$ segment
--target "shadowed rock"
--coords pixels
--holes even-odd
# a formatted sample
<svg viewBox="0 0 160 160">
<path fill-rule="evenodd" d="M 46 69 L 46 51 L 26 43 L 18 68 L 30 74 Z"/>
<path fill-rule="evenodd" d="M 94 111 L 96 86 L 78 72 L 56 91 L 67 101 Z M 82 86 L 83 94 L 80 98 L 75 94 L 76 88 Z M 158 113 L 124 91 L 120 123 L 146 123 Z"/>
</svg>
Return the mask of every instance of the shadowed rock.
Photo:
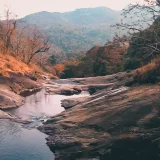
<svg viewBox="0 0 160 160">
<path fill-rule="evenodd" d="M 23 96 L 24 97 L 29 96 L 38 92 L 41 91 L 42 88 L 36 88 L 32 89 L 26 89 L 20 92 L 19 95 Z"/>
<path fill-rule="evenodd" d="M 57 88 L 49 87 L 45 90 L 50 94 L 56 94 L 65 95 L 69 95 L 80 94 L 82 91 L 81 87 L 77 86 L 72 86 L 70 87 L 61 87 Z"/>
</svg>

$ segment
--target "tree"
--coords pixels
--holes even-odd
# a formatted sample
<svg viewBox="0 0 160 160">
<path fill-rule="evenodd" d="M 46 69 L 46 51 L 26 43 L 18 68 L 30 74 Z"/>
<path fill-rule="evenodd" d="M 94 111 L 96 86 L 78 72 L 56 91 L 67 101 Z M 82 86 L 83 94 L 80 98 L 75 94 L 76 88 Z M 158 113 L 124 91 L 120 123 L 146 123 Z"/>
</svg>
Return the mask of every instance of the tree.
<svg viewBox="0 0 160 160">
<path fill-rule="evenodd" d="M 151 59 L 155 58 L 160 55 L 160 1 L 158 0 L 144 0 L 144 2 L 142 3 L 137 3 L 133 5 L 129 5 L 127 9 L 124 10 L 123 15 L 124 18 L 121 21 L 121 23 L 115 25 L 119 28 L 121 28 L 128 31 L 129 32 L 127 32 L 130 38 L 130 46 L 127 54 L 128 56 L 127 63 L 128 69 L 134 69 L 142 65 L 144 65 L 151 61 Z M 126 23 L 126 19 L 133 19 L 129 22 L 131 23 Z M 134 67 L 132 65 L 136 64 Z"/>
<path fill-rule="evenodd" d="M 49 65 L 55 65 L 56 63 L 56 59 L 55 55 L 51 55 L 48 59 Z"/>
<path fill-rule="evenodd" d="M 25 62 L 26 64 L 30 64 L 33 59 L 37 63 L 42 67 L 48 62 L 48 58 L 49 57 L 42 53 L 44 53 L 48 51 L 50 47 L 49 39 L 44 33 L 40 31 L 37 26 L 33 27 L 34 26 L 27 26 L 21 23 L 21 21 L 16 19 L 16 16 L 12 13 L 8 7 L 5 10 L 3 20 L 0 20 L 0 53 L 6 54 L 10 54 L 10 55 L 15 57 L 17 60 Z"/>
<path fill-rule="evenodd" d="M 0 37 L 1 51 L 3 54 L 7 54 L 10 48 L 11 49 L 12 49 L 12 45 L 11 40 L 14 33 L 16 29 L 16 25 L 17 23 L 16 19 L 16 15 L 13 14 L 8 7 L 7 7 L 4 12 L 4 19 L 6 19 L 2 21 L 1 19 L 0 26 Z"/>
<path fill-rule="evenodd" d="M 45 54 L 42 52 L 40 53 L 39 54 L 37 57 L 38 62 L 39 66 L 45 70 L 46 70 L 45 67 L 46 66 L 48 65 L 48 61 L 49 57 Z"/>
<path fill-rule="evenodd" d="M 27 46 L 28 54 L 26 59 L 26 63 L 29 64 L 36 54 L 46 52 L 50 49 L 49 38 L 42 34 L 44 33 L 40 32 L 36 26 L 33 30 L 32 34 L 30 33 L 27 39 L 28 47 Z"/>
</svg>

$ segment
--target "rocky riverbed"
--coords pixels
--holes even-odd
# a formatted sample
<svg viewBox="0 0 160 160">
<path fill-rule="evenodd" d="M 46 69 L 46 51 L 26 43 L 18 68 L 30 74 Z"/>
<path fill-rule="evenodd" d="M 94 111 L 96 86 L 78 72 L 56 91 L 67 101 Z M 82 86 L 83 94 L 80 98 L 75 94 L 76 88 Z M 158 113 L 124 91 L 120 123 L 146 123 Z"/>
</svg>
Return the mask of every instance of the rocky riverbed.
<svg viewBox="0 0 160 160">
<path fill-rule="evenodd" d="M 50 148 L 55 154 L 57 160 L 87 160 L 91 159 L 102 160 L 142 160 L 142 159 L 149 160 L 158 160 L 160 157 L 160 94 L 160 84 L 140 85 L 136 85 L 128 86 L 128 84 L 134 80 L 130 73 L 120 73 L 118 74 L 109 76 L 101 77 L 77 79 L 72 79 L 72 81 L 81 83 L 81 85 L 92 85 L 92 94 L 90 97 L 62 100 L 62 106 L 67 110 L 60 114 L 49 119 L 43 126 L 39 127 L 41 131 L 49 135 L 47 139 L 47 143 Z M 108 87 L 100 88 L 96 88 L 97 84 L 109 84 Z"/>
<path fill-rule="evenodd" d="M 158 160 L 160 157 L 160 111 L 160 83 L 144 85 L 133 84 L 133 73 L 117 73 L 119 74 L 101 77 L 95 77 L 75 79 L 67 79 L 62 81 L 66 83 L 71 82 L 79 82 L 79 85 L 65 86 L 61 86 L 56 83 L 49 80 L 39 83 L 31 78 L 21 77 L 15 78 L 15 74 L 12 79 L 6 78 L 0 78 L 1 84 L 0 94 L 1 106 L 0 108 L 4 110 L 20 106 L 24 103 L 24 96 L 36 92 L 43 86 L 46 90 L 46 94 L 55 95 L 59 94 L 64 95 L 70 95 L 77 94 L 84 91 L 89 91 L 91 95 L 89 95 L 82 97 L 62 99 L 62 105 L 66 110 L 55 116 L 50 117 L 43 125 L 39 127 L 39 130 L 47 134 L 47 144 L 51 150 L 55 153 L 55 159 L 60 160 L 88 160 L 92 159 L 99 160 L 136 160 L 134 159 L 141 160 L 143 159 L 148 160 Z M 25 121 L 1 110 L 0 111 L 0 119 L 9 119 L 12 121 L 20 123 L 31 123 L 27 120 Z"/>
<path fill-rule="evenodd" d="M 13 73 L 8 77 L 0 76 L 0 109 L 4 109 L 2 110 L 8 109 L 15 108 L 20 106 L 24 104 L 24 93 L 26 92 L 30 92 L 32 94 L 33 91 L 38 88 L 41 88 L 41 86 L 36 80 L 32 80 L 32 79 L 29 75 L 13 74 Z"/>
<path fill-rule="evenodd" d="M 36 88 L 30 89 L 25 89 L 27 95 L 33 93 L 35 94 L 23 98 L 22 96 L 8 90 L 6 91 L 23 99 L 25 99 L 24 105 L 14 108 L 14 107 L 1 110 L 0 111 L 0 153 L 1 157 L 0 159 L 5 160 L 14 159 L 12 160 L 22 159 L 26 160 L 30 159 L 37 160 L 41 159 L 42 160 L 54 160 L 54 155 L 46 144 L 46 140 L 45 139 L 47 135 L 37 130 L 38 126 L 42 125 L 42 122 L 45 122 L 50 117 L 60 113 L 65 110 L 61 105 L 61 100 L 66 99 L 70 97 L 76 97 L 89 96 L 88 92 L 83 92 L 83 90 L 81 94 L 77 94 L 76 90 L 81 88 L 74 84 L 66 83 L 68 84 L 55 83 L 49 80 L 42 81 L 43 90 L 36 92 Z M 55 88 L 61 95 L 54 93 L 50 93 L 46 92 L 49 88 L 51 89 Z M 71 96 L 67 96 L 69 92 L 74 90 L 75 94 Z M 68 92 L 64 92 L 64 90 L 67 91 Z M 34 91 L 35 89 L 35 92 L 31 92 Z M 81 90 L 78 91 L 81 92 Z"/>
</svg>

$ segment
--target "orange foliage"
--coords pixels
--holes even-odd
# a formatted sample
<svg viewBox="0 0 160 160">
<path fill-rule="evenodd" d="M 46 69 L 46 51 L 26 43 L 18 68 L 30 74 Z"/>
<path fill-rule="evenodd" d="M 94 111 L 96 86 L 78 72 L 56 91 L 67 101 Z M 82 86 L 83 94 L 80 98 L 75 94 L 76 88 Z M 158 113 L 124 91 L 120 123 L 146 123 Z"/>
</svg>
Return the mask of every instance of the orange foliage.
<svg viewBox="0 0 160 160">
<path fill-rule="evenodd" d="M 53 74 L 59 77 L 62 75 L 65 69 L 65 65 L 63 64 L 58 64 L 53 67 L 54 73 Z"/>
<path fill-rule="evenodd" d="M 160 58 L 152 60 L 152 62 L 142 67 L 137 69 L 134 76 L 134 79 L 138 81 L 139 82 L 155 82 L 159 79 L 160 73 Z"/>
<path fill-rule="evenodd" d="M 9 77 L 10 75 L 10 73 L 14 73 L 19 74 L 19 73 L 23 75 L 26 74 L 33 72 L 35 72 L 45 74 L 45 72 L 37 65 L 33 63 L 32 63 L 29 65 L 28 65 L 21 61 L 18 61 L 15 57 L 8 55 L 4 55 L 0 54 L 0 75 Z"/>
<path fill-rule="evenodd" d="M 27 65 L 24 63 L 20 61 L 17 61 L 14 57 L 7 55 L 5 56 L 0 54 L 0 75 L 7 76 L 9 76 L 9 73 L 13 72 L 15 73 L 19 73 L 25 75 L 23 74 L 28 73 L 32 71 L 33 70 L 29 68 L 28 65 Z"/>
</svg>

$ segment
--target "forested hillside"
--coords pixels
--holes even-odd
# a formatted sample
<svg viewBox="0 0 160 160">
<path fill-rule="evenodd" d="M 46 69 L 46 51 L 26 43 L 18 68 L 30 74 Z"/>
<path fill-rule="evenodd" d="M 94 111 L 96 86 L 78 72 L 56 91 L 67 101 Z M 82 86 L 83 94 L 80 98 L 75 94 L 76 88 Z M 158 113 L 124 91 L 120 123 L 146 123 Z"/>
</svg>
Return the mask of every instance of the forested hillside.
<svg viewBox="0 0 160 160">
<path fill-rule="evenodd" d="M 117 38 L 118 39 L 114 38 L 115 39 L 111 42 L 109 42 L 103 46 L 96 46 L 90 49 L 86 54 L 86 55 L 76 60 L 71 60 L 67 63 L 65 63 L 65 67 L 64 72 L 61 77 L 63 78 L 82 77 L 87 77 L 102 76 L 111 74 L 123 71 L 123 64 L 128 48 L 128 42 L 125 40 L 124 42 L 122 38 L 121 39 Z"/>
<path fill-rule="evenodd" d="M 159 61 L 160 44 L 159 46 L 160 32 L 159 27 L 160 21 L 159 14 L 158 16 L 159 10 L 151 6 L 132 5 L 127 7 L 123 13 L 124 18 L 121 22 L 116 24 L 115 26 L 126 31 L 126 36 L 120 36 L 122 37 L 115 36 L 112 40 L 107 42 L 104 46 L 96 46 L 91 49 L 82 57 L 78 59 L 74 60 L 73 59 L 66 63 L 64 63 L 64 69 L 60 76 L 63 78 L 79 77 L 100 76 L 108 75 L 122 71 L 128 71 L 136 69 L 135 80 L 142 82 L 152 82 L 159 81 Z M 134 14 L 137 18 L 133 19 L 132 18 Z M 146 17 L 146 13 L 148 13 Z"/>
<path fill-rule="evenodd" d="M 99 7 L 95 8 L 78 9 L 74 11 L 65 13 L 59 13 L 41 12 L 26 16 L 20 20 L 28 24 L 32 25 L 36 25 L 44 31 L 50 38 L 50 42 L 54 44 L 55 48 L 54 46 L 50 51 L 50 54 L 52 51 L 56 55 L 61 55 L 62 53 L 64 59 L 74 57 L 76 57 L 83 54 L 92 47 L 96 45 L 104 45 L 107 41 L 108 40 L 112 39 L 115 33 L 115 28 L 112 28 L 111 25 L 115 24 L 119 19 L 121 11 L 115 11 L 111 9 L 104 7 Z M 61 58 L 57 56 L 58 59 L 62 59 Z"/>
</svg>

